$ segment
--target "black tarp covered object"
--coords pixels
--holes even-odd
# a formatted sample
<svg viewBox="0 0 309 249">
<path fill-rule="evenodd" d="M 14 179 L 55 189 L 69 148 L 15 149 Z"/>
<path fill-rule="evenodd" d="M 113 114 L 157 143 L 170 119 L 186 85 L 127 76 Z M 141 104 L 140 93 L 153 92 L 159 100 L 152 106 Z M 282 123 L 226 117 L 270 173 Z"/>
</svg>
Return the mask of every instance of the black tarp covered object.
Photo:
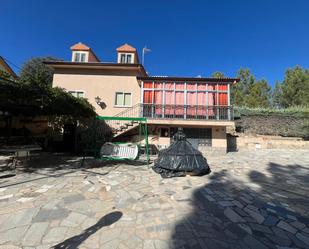
<svg viewBox="0 0 309 249">
<path fill-rule="evenodd" d="M 190 142 L 187 141 L 184 133 L 182 129 L 178 129 L 177 133 L 174 136 L 174 142 L 166 149 L 160 151 L 158 157 L 154 163 L 153 170 L 158 173 L 164 178 L 175 177 L 188 175 L 199 175 L 197 176 L 208 174 L 210 173 L 210 169 L 208 165 L 205 157 L 203 157 L 202 153 L 193 147 Z"/>
</svg>

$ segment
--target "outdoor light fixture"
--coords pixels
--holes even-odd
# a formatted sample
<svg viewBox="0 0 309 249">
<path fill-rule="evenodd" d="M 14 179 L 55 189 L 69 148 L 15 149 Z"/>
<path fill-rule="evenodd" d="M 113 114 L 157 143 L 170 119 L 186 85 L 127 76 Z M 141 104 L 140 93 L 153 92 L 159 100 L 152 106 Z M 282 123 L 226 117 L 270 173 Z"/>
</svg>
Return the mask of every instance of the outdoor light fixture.
<svg viewBox="0 0 309 249">
<path fill-rule="evenodd" d="M 99 106 L 101 102 L 101 99 L 98 95 L 96 98 L 95 96 L 95 101 Z"/>
<path fill-rule="evenodd" d="M 98 95 L 96 98 L 95 96 L 95 102 L 102 108 L 100 109 L 105 109 L 106 107 L 106 105 Z"/>
</svg>

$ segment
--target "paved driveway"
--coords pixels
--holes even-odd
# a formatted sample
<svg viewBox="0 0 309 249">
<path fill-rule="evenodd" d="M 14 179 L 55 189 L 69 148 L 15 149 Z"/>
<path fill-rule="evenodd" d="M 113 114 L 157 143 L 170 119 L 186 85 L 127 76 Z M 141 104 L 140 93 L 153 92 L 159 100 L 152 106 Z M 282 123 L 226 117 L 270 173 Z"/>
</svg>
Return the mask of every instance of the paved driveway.
<svg viewBox="0 0 309 249">
<path fill-rule="evenodd" d="M 11 173 L 2 166 L 0 175 L 0 248 L 109 248 L 149 248 L 153 249 L 170 248 L 284 248 L 309 248 L 309 151 L 268 150 L 262 151 L 229 153 L 223 156 L 209 156 L 208 160 L 212 171 L 210 175 L 202 177 L 190 177 L 163 179 L 145 166 L 117 164 L 104 164 L 88 160 L 85 167 L 80 169 L 80 159 L 58 155 L 44 155 L 21 165 L 15 177 L 1 178 L 4 174 Z"/>
</svg>

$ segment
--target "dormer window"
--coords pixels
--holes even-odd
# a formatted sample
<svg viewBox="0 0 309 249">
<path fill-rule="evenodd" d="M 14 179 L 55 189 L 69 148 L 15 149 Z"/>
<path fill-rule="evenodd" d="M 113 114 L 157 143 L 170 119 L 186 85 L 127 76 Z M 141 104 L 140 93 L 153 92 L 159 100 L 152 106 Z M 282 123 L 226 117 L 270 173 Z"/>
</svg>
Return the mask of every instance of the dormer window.
<svg viewBox="0 0 309 249">
<path fill-rule="evenodd" d="M 120 47 L 117 48 L 117 63 L 124 64 L 137 64 L 139 63 L 138 58 L 137 52 L 135 48 L 127 44 L 125 44 Z"/>
<path fill-rule="evenodd" d="M 74 62 L 86 62 L 87 60 L 87 53 L 85 52 L 75 52 L 74 55 Z"/>
<path fill-rule="evenodd" d="M 121 53 L 120 56 L 120 63 L 133 63 L 133 57 L 131 53 Z"/>
</svg>

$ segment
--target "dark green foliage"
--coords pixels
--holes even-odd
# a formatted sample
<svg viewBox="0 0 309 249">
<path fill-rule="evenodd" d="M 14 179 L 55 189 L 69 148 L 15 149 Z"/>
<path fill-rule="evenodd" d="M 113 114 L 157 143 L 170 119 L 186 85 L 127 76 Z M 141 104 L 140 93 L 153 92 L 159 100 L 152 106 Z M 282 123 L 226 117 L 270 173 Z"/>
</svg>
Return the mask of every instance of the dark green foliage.
<svg viewBox="0 0 309 249">
<path fill-rule="evenodd" d="M 53 70 L 43 63 L 45 61 L 59 61 L 58 59 L 51 57 L 37 57 L 31 59 L 25 63 L 22 67 L 20 74 L 20 82 L 22 82 L 26 84 L 37 84 L 43 86 L 50 86 L 52 85 L 53 75 Z"/>
<path fill-rule="evenodd" d="M 211 77 L 214 78 L 224 78 L 225 76 L 223 75 L 225 74 L 219 71 L 217 71 L 213 73 Z"/>
<path fill-rule="evenodd" d="M 32 116 L 41 115 L 71 115 L 75 117 L 83 117 L 94 116 L 95 114 L 93 106 L 85 99 L 80 98 L 76 98 L 62 89 L 60 88 L 53 88 L 50 86 L 42 86 L 38 84 L 28 84 L 10 81 L 0 77 L 0 110 L 9 112 L 14 115 Z"/>
<path fill-rule="evenodd" d="M 276 108 L 280 108 L 283 106 L 281 105 L 282 99 L 282 88 L 280 83 L 278 82 L 276 82 L 275 87 L 272 92 L 272 106 Z"/>
<path fill-rule="evenodd" d="M 4 77 L 0 78 L 0 110 L 9 112 L 15 115 L 31 116 L 40 115 L 70 115 L 74 117 L 85 117 L 94 116 L 95 112 L 93 107 L 86 99 L 80 98 L 76 98 L 62 89 L 57 87 L 55 88 L 52 87 L 53 71 L 42 62 L 46 61 L 55 60 L 57 59 L 50 57 L 38 57 L 30 60 L 23 65 L 20 76 L 18 81 L 11 81 Z"/>
<path fill-rule="evenodd" d="M 270 107 L 270 105 L 277 108 L 285 108 L 293 106 L 309 106 L 309 70 L 301 68 L 299 65 L 294 68 L 288 69 L 285 74 L 285 77 L 282 83 L 276 82 L 275 88 L 272 91 L 266 80 L 256 80 L 250 70 L 241 68 L 238 72 L 237 77 L 240 81 L 232 86 L 231 91 L 231 101 L 233 105 L 238 106 L 255 108 L 258 107 Z"/>
<path fill-rule="evenodd" d="M 271 88 L 268 84 L 266 80 L 259 80 L 250 85 L 248 91 L 248 95 L 245 96 L 245 104 L 246 106 L 254 108 L 259 107 L 269 107 L 270 105 L 270 98 Z"/>
<path fill-rule="evenodd" d="M 285 74 L 285 77 L 281 85 L 282 92 L 280 98 L 279 96 L 280 102 L 280 103 L 283 107 L 296 106 L 309 106 L 309 70 L 307 69 L 303 69 L 299 66 L 296 66 L 296 67 L 292 69 L 288 69 Z"/>
<path fill-rule="evenodd" d="M 282 109 L 274 108 L 258 108 L 238 107 L 234 107 L 235 116 L 239 117 L 244 116 L 275 116 L 294 117 L 298 117 L 309 118 L 309 107 L 290 107 Z"/>
<path fill-rule="evenodd" d="M 269 107 L 270 105 L 271 89 L 266 80 L 256 80 L 254 76 L 248 68 L 244 69 L 240 68 L 238 72 L 237 77 L 241 80 L 235 84 L 231 88 L 231 100 L 232 104 L 236 106 L 259 107 Z"/>
</svg>

